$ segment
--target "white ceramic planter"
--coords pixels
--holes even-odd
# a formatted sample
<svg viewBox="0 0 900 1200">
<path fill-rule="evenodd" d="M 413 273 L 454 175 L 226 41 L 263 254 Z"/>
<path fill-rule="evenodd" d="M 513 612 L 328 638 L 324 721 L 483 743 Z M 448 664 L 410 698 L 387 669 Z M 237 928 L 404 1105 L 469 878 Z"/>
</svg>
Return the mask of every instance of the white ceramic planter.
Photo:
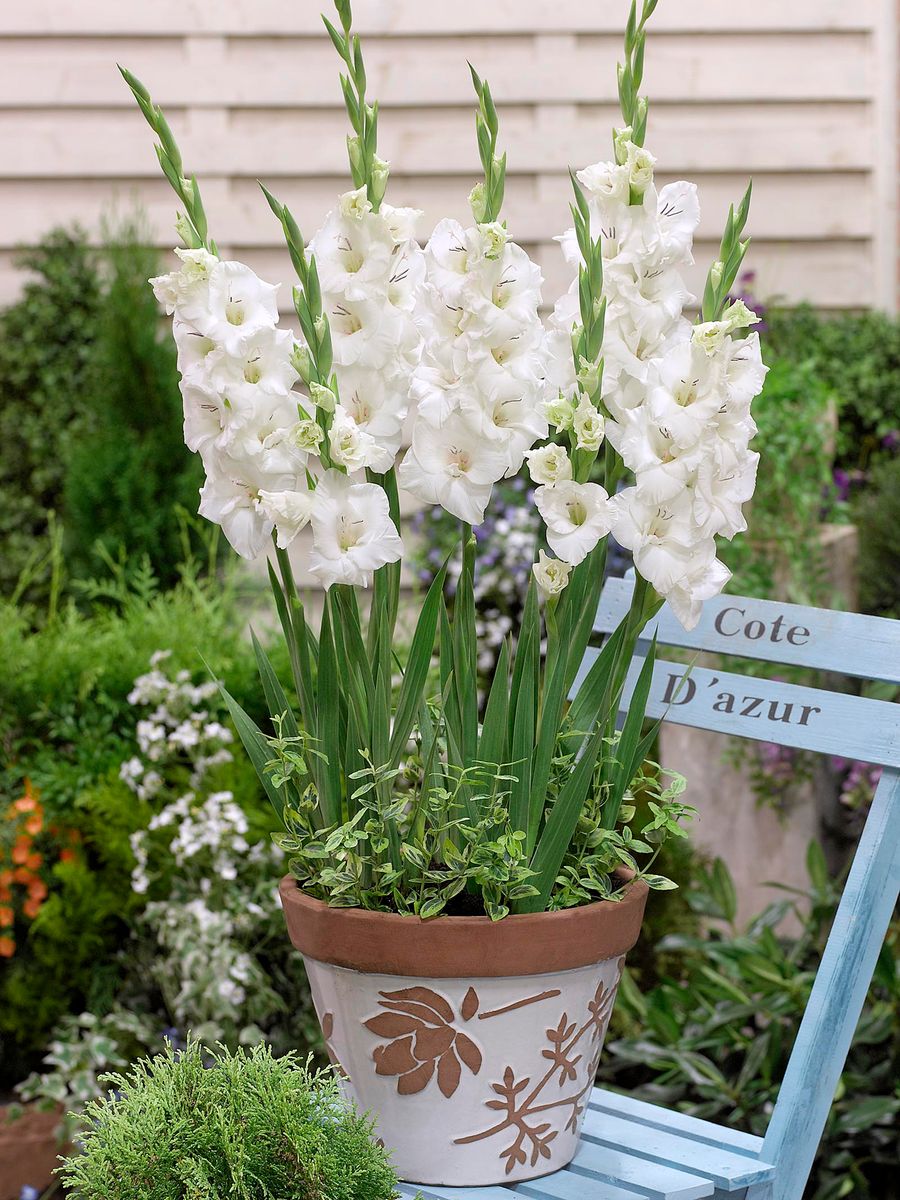
<svg viewBox="0 0 900 1200">
<path fill-rule="evenodd" d="M 573 1158 L 627 950 L 636 938 L 647 892 L 643 884 L 633 884 L 625 901 L 561 913 L 509 918 L 495 925 L 485 918 L 442 918 L 425 924 L 413 918 L 329 908 L 300 894 L 293 881 L 284 880 L 281 890 L 293 942 L 303 951 L 315 1005 L 330 1054 L 344 1076 L 349 1094 L 376 1119 L 377 1133 L 391 1150 L 398 1175 L 407 1182 L 452 1186 L 479 1186 L 530 1179 L 560 1169 Z M 530 971 L 541 944 L 563 969 Z M 604 942 L 614 948 L 614 954 L 597 953 Z M 586 957 L 595 960 L 571 965 L 567 960 Z M 550 938 L 535 937 L 550 924 Z M 455 974 L 469 960 L 469 972 Z M 355 957 L 361 970 L 346 964 Z"/>
</svg>

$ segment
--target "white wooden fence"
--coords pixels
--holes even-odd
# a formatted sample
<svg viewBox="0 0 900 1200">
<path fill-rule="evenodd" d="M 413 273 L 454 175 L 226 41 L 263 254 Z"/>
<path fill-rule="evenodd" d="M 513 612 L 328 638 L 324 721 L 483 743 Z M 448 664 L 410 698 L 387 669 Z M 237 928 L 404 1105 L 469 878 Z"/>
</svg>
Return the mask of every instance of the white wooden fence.
<svg viewBox="0 0 900 1200">
<path fill-rule="evenodd" d="M 78 220 L 92 229 L 116 196 L 124 207 L 139 196 L 160 245 L 171 245 L 172 200 L 155 162 L 150 134 L 114 66 L 118 60 L 136 72 L 164 105 L 191 169 L 200 176 L 213 230 L 220 244 L 275 280 L 291 278 L 276 226 L 255 184 L 262 177 L 311 231 L 347 181 L 336 57 L 319 21 L 319 0 L 28 0 L 0 0 L 0 303 L 13 297 L 20 282 L 10 260 L 16 244 L 34 242 L 54 223 Z M 646 84 L 653 101 L 648 142 L 665 178 L 687 175 L 701 184 L 703 209 L 695 284 L 708 263 L 728 205 L 752 173 L 755 181 L 751 258 L 760 295 L 811 300 L 822 306 L 896 306 L 896 11 L 892 0 L 760 0 L 739 5 L 716 0 L 660 0 L 648 46 Z M 477 171 L 467 58 L 489 79 L 501 110 L 501 137 L 510 154 L 507 214 L 513 233 L 542 262 L 551 299 L 565 284 L 553 236 L 567 224 L 567 170 L 607 156 L 615 108 L 615 69 L 628 0 L 356 0 L 357 26 L 365 34 L 371 93 L 382 100 L 381 149 L 394 167 L 390 199 L 424 207 L 427 223 L 446 213 L 465 217 L 465 198 Z"/>
</svg>

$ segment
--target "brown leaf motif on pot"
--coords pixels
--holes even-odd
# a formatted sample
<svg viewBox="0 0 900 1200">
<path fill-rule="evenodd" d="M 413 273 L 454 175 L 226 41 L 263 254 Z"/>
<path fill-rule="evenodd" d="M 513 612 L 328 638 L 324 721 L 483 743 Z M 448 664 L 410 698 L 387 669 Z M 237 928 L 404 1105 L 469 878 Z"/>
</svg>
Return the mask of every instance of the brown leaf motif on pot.
<svg viewBox="0 0 900 1200">
<path fill-rule="evenodd" d="M 369 1031 L 386 1040 L 372 1051 L 377 1075 L 397 1077 L 397 1092 L 402 1095 L 414 1095 L 422 1092 L 436 1075 L 439 1090 L 447 1099 L 454 1095 L 459 1085 L 463 1066 L 475 1076 L 481 1069 L 482 1053 L 475 1041 L 455 1024 L 456 1020 L 469 1021 L 478 1012 L 479 1000 L 474 988 L 469 988 L 460 1006 L 459 1019 L 445 997 L 425 986 L 415 986 L 392 991 L 380 992 L 380 1012 L 363 1023 Z"/>
</svg>

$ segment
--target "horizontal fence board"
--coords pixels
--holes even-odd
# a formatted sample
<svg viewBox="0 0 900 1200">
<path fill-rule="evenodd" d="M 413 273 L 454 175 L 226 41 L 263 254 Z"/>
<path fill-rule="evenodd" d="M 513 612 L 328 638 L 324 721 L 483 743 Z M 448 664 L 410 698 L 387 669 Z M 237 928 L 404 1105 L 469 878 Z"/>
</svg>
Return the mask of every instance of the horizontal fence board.
<svg viewBox="0 0 900 1200">
<path fill-rule="evenodd" d="M 52 225 L 78 223 L 95 232 L 103 214 L 112 209 L 126 214 L 138 206 L 145 212 L 152 242 L 164 248 L 173 245 L 176 202 L 166 181 L 162 178 L 141 180 L 71 179 L 41 181 L 41 206 L 33 205 L 35 183 L 32 179 L 0 181 L 0 247 L 7 248 L 38 240 Z M 756 178 L 749 231 L 756 240 L 787 238 L 810 241 L 828 238 L 865 239 L 873 233 L 872 195 L 866 175 L 773 175 Z M 545 241 L 567 226 L 570 183 L 562 173 L 539 178 L 515 175 L 509 179 L 503 213 L 513 238 L 521 242 Z M 222 244 L 241 242 L 263 247 L 281 246 L 282 234 L 254 180 L 231 180 L 224 196 L 210 196 L 206 205 L 213 234 Z M 448 215 L 468 223 L 471 219 L 466 199 L 472 177 L 397 177 L 391 181 L 389 200 L 423 209 L 417 232 L 423 241 L 439 220 Z M 289 207 L 307 236 L 317 229 L 348 183 L 343 177 L 301 179 L 268 177 L 267 185 Z M 737 175 L 692 176 L 700 188 L 701 210 L 700 238 L 708 241 L 719 236 L 729 204 L 741 194 L 746 179 Z"/>
<path fill-rule="evenodd" d="M 696 728 L 892 767 L 900 767 L 900 708 L 895 704 L 866 698 L 698 667 L 661 659 L 655 664 L 646 716 Z M 626 712 L 643 663 L 637 658 L 631 665 L 622 698 L 621 711 Z M 599 652 L 591 646 L 585 656 L 572 690 L 573 695 Z"/>
<path fill-rule="evenodd" d="M 755 174 L 810 171 L 862 171 L 870 169 L 876 152 L 866 106 L 858 104 L 807 106 L 785 104 L 759 107 L 744 104 L 733 109 L 703 110 L 687 106 L 653 109 L 647 146 L 657 155 L 661 173 L 731 172 Z M 320 111 L 235 110 L 210 125 L 209 114 L 171 110 L 168 117 L 189 169 L 202 180 L 212 175 L 249 178 L 283 176 L 347 175 L 345 114 L 337 109 Z M 0 111 L 0 178 L 160 178 L 151 132 L 136 108 L 122 112 L 100 109 Z M 562 173 L 608 157 L 615 109 L 590 106 L 587 111 L 511 109 L 501 115 L 503 138 L 511 177 L 523 173 Z M 424 111 L 413 116 L 387 112 L 380 123 L 380 147 L 396 174 L 473 174 L 479 169 L 471 111 L 460 108 Z"/>
<path fill-rule="evenodd" d="M 241 34 L 319 33 L 319 5 L 310 0 L 288 5 L 282 0 L 220 0 L 214 7 L 205 0 L 158 0 L 144 4 L 107 0 L 31 0 L 26 4 L 6 3 L 0 10 L 0 35 L 41 35 L 47 33 L 78 36 L 120 34 L 165 35 L 173 31 Z M 604 4 L 588 4 L 581 0 L 491 0 L 458 0 L 450 6 L 417 0 L 356 0 L 353 19 L 360 32 L 390 35 L 443 34 L 463 30 L 487 33 L 577 31 L 620 33 L 627 14 L 627 0 Z M 719 0 L 667 0 L 653 16 L 654 31 L 779 31 L 833 29 L 858 30 L 868 28 L 875 16 L 875 0 L 860 0 L 852 5 L 840 0 L 758 0 L 753 4 L 731 6 Z"/>
<path fill-rule="evenodd" d="M 11 39 L 0 43 L 0 98 L 9 107 L 81 106 L 127 107 L 133 102 L 114 65 L 119 60 L 143 79 L 159 103 L 170 106 L 330 107 L 339 97 L 339 61 L 328 39 L 287 37 L 225 39 Z M 620 35 L 549 36 L 467 37 L 367 40 L 366 59 L 369 94 L 386 106 L 415 107 L 470 103 L 473 95 L 467 59 L 489 80 L 498 104 L 616 101 L 616 64 L 621 55 Z M 682 102 L 867 99 L 874 88 L 875 61 L 872 40 L 865 33 L 745 34 L 737 45 L 733 34 L 663 34 L 654 38 L 645 69 L 644 87 L 655 103 Z"/>
<path fill-rule="evenodd" d="M 836 672 L 860 678 L 900 683 L 900 621 L 838 610 L 828 610 L 742 596 L 721 595 L 705 603 L 698 623 L 692 631 L 685 631 L 667 605 L 645 629 L 642 637 L 649 640 L 655 632 L 661 645 L 710 652 L 786 665 Z M 627 613 L 633 590 L 632 580 L 610 579 L 604 586 L 594 624 L 596 632 L 611 633 Z M 900 725 L 900 707 L 896 710 Z"/>
</svg>

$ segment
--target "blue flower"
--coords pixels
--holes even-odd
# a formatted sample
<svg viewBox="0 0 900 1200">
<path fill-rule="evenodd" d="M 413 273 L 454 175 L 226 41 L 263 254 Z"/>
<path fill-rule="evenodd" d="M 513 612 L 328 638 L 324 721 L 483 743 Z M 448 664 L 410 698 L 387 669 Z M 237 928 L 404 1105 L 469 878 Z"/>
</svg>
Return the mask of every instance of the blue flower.
<svg viewBox="0 0 900 1200">
<path fill-rule="evenodd" d="M 19 1200 L 40 1200 L 40 1191 L 36 1188 L 29 1185 L 23 1185 L 20 1191 Z"/>
</svg>

